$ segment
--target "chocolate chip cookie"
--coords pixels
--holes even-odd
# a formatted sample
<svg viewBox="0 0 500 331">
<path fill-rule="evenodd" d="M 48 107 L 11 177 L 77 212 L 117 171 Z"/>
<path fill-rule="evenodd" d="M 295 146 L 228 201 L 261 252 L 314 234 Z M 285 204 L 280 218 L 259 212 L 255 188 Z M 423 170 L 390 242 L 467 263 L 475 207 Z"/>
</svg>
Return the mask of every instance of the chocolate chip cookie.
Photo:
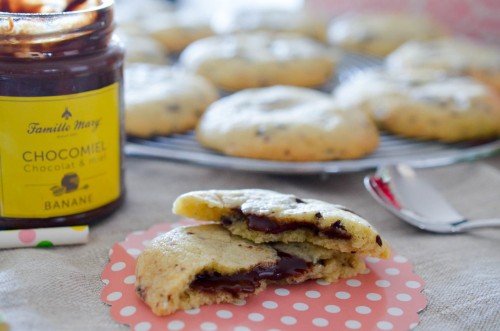
<svg viewBox="0 0 500 331">
<path fill-rule="evenodd" d="M 498 91 L 500 91 L 500 47 L 478 42 L 463 38 L 453 37 L 455 38 L 443 38 L 435 40 L 423 41 L 411 41 L 404 44 L 399 48 L 387 57 L 387 67 L 392 71 L 399 73 L 409 70 L 426 70 L 448 75 L 466 75 L 471 76 L 491 86 Z"/>
<path fill-rule="evenodd" d="M 256 32 L 244 34 L 214 36 L 196 41 L 189 45 L 180 55 L 180 63 L 189 71 L 204 76 L 221 89 L 233 91 L 249 88 L 282 84 L 287 85 L 310 87 L 320 86 L 329 80 L 335 68 L 337 61 L 337 56 L 323 44 L 310 38 L 296 34 Z"/>
<path fill-rule="evenodd" d="M 165 66 L 146 64 L 129 64 L 125 72 L 125 129 L 127 134 L 131 136 L 146 138 L 158 135 L 167 135 L 175 133 L 182 133 L 194 128 L 207 106 L 218 98 L 218 91 L 211 83 L 202 77 L 187 73 L 181 72 Z"/>
<path fill-rule="evenodd" d="M 351 14 L 338 17 L 332 20 L 328 29 L 328 38 L 330 43 L 350 51 L 383 57 L 389 54 L 404 43 L 410 40 L 426 40 L 438 38 L 447 34 L 446 30 L 440 25 L 428 18 L 424 17 L 400 13 L 366 13 L 362 14 Z"/>
<path fill-rule="evenodd" d="M 470 77 L 450 77 L 438 72 L 426 70 L 408 70 L 399 72 L 383 70 L 371 70 L 358 73 L 342 84 L 334 92 L 334 97 L 339 106 L 352 111 L 359 111 L 367 113 L 379 127 L 392 133 L 408 137 L 422 139 L 433 139 L 445 142 L 452 142 L 468 140 L 493 138 L 500 135 L 500 98 L 496 92 L 488 86 Z"/>
<path fill-rule="evenodd" d="M 168 315 L 180 309 L 192 309 L 203 305 L 226 302 L 234 302 L 260 292 L 270 283 L 292 284 L 318 278 L 333 281 L 341 277 L 354 276 L 365 269 L 364 261 L 354 254 L 336 252 L 306 243 L 269 245 L 255 243 L 231 234 L 218 224 L 204 224 L 202 225 L 176 228 L 154 239 L 151 243 L 137 258 L 135 290 L 137 294 L 151 309 L 155 315 Z"/>
<path fill-rule="evenodd" d="M 301 198 L 293 195 L 258 189 L 244 189 L 240 190 L 214 190 L 190 192 L 182 195 L 175 200 L 173 207 L 173 212 L 179 215 L 199 220 L 217 221 L 232 233 L 257 243 L 271 242 L 292 243 L 301 243 L 305 242 L 340 252 L 376 257 L 387 258 L 390 253 L 390 247 L 369 222 L 344 206 L 332 204 L 318 200 Z"/>
<path fill-rule="evenodd" d="M 232 156 L 281 161 L 318 161 L 361 158 L 378 148 L 379 136 L 377 128 L 362 112 L 345 111 L 337 106 L 328 94 L 311 89 L 288 86 L 274 86 L 262 88 L 244 90 L 223 98 L 211 105 L 201 118 L 196 129 L 196 137 L 201 145 Z"/>
<path fill-rule="evenodd" d="M 217 32 L 221 34 L 226 34 L 265 31 L 272 32 L 284 32 L 295 33 L 309 37 L 324 42 L 326 41 L 327 29 L 327 21 L 317 13 L 310 12 L 303 10 L 265 9 L 258 10 L 254 9 L 243 8 L 227 12 L 226 11 L 214 16 L 212 24 Z"/>
</svg>

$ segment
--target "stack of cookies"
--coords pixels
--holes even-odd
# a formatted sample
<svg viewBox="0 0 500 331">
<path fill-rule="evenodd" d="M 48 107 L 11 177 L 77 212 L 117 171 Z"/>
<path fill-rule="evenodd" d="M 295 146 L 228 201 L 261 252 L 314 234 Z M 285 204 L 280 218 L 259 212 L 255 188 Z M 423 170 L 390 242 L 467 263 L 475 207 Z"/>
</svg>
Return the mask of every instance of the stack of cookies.
<svg viewBox="0 0 500 331">
<path fill-rule="evenodd" d="M 156 77 L 165 72 L 160 81 L 172 88 L 155 87 L 159 80 L 130 85 L 131 96 L 126 96 L 126 131 L 129 136 L 150 138 L 193 130 L 200 145 L 218 153 L 246 158 L 290 162 L 302 162 L 359 159 L 378 150 L 380 131 L 415 139 L 428 139 L 446 142 L 497 138 L 500 134 L 500 99 L 500 50 L 452 36 L 441 24 L 429 18 L 402 13 L 368 13 L 343 15 L 328 22 L 317 14 L 300 11 L 274 10 L 240 10 L 210 17 L 167 9 L 150 16 L 136 18 L 136 32 L 125 23 L 121 25 L 131 42 L 142 49 L 142 62 L 160 62 L 156 55 L 175 64 L 173 69 L 164 71 L 153 65 L 145 70 Z M 337 86 L 332 94 L 328 93 L 339 62 L 353 52 L 386 59 L 383 67 L 359 72 Z M 127 70 L 128 81 L 134 81 L 138 70 Z M 137 34 L 141 33 L 142 43 L 134 41 Z M 141 57 L 129 51 L 129 59 Z"/>
<path fill-rule="evenodd" d="M 346 14 L 335 18 L 331 21 L 328 27 L 328 39 L 330 43 L 351 52 L 360 53 L 378 57 L 385 57 L 395 50 L 403 44 L 411 40 L 416 41 L 433 40 L 447 35 L 448 31 L 442 25 L 428 17 L 413 15 L 405 13 L 387 12 L 372 12 L 370 13 Z"/>
<path fill-rule="evenodd" d="M 344 111 L 335 105 L 330 95 L 315 89 L 320 88 L 331 80 L 339 60 L 339 53 L 326 44 L 327 22 L 302 12 L 277 10 L 267 11 L 246 11 L 232 13 L 225 21 L 225 25 L 215 24 L 212 32 L 206 30 L 206 35 L 196 34 L 192 23 L 190 30 L 192 38 L 183 38 L 185 43 L 174 43 L 170 32 L 172 23 L 184 21 L 186 27 L 189 19 L 180 20 L 180 13 L 162 13 L 163 17 L 176 15 L 176 19 L 149 19 L 143 25 L 145 30 L 171 54 L 178 54 L 178 70 L 189 76 L 190 81 L 195 76 L 216 88 L 226 97 L 215 103 L 213 98 L 200 97 L 197 86 L 186 84 L 178 84 L 178 78 L 170 74 L 163 75 L 163 81 L 169 80 L 176 90 L 187 89 L 183 103 L 167 89 L 154 88 L 155 82 L 150 81 L 143 85 L 130 82 L 129 94 L 126 98 L 126 130 L 128 135 L 145 138 L 184 132 L 195 128 L 198 141 L 203 146 L 227 155 L 252 158 L 283 161 L 320 161 L 336 159 L 350 159 L 362 157 L 374 151 L 379 146 L 378 131 L 365 114 Z M 160 71 L 153 67 L 148 68 L 142 65 L 157 78 Z M 137 74 L 131 69 L 126 74 L 133 77 Z M 200 98 L 211 103 L 199 103 Z M 185 125 L 176 121 L 189 122 Z M 154 93 L 154 101 L 149 100 Z M 171 107 L 182 103 L 181 107 Z M 177 33 L 178 38 L 185 34 Z"/>
<path fill-rule="evenodd" d="M 297 284 L 312 279 L 322 279 L 332 282 L 342 278 L 351 277 L 365 270 L 363 256 L 388 258 L 391 250 L 388 244 L 367 221 L 345 207 L 311 199 L 302 199 L 292 195 L 257 189 L 238 190 L 215 190 L 190 192 L 180 196 L 174 203 L 174 212 L 185 217 L 206 221 L 197 225 L 176 228 L 154 239 L 137 259 L 135 288 L 138 296 L 158 315 L 168 315 L 180 309 L 192 309 L 203 305 L 226 302 L 234 302 L 260 292 L 270 284 Z"/>
<path fill-rule="evenodd" d="M 408 41 L 387 56 L 384 67 L 363 71 L 352 76 L 333 91 L 334 98 L 341 107 L 368 114 L 378 127 L 393 134 L 419 139 L 429 139 L 450 142 L 470 140 L 492 139 L 500 135 L 500 49 L 457 37 L 450 37 L 427 41 Z"/>
<path fill-rule="evenodd" d="M 380 128 L 394 134 L 417 139 L 431 139 L 446 142 L 455 142 L 469 140 L 490 139 L 500 135 L 500 96 L 490 87 L 471 77 L 463 76 L 456 77 L 444 75 L 437 71 L 419 70 L 397 71 L 381 69 L 367 71 L 357 74 L 339 86 L 334 92 L 334 96 L 341 107 L 366 113 L 376 124 Z"/>
<path fill-rule="evenodd" d="M 335 101 L 343 108 L 366 113 L 380 129 L 390 133 L 410 138 L 438 140 L 444 142 L 455 142 L 469 140 L 494 139 L 500 135 L 500 49 L 467 39 L 451 35 L 439 24 L 427 18 L 411 16 L 399 13 L 372 13 L 368 14 L 348 15 L 334 20 L 329 28 L 329 39 L 331 43 L 352 51 L 386 58 L 383 67 L 356 73 L 333 91 Z"/>
</svg>

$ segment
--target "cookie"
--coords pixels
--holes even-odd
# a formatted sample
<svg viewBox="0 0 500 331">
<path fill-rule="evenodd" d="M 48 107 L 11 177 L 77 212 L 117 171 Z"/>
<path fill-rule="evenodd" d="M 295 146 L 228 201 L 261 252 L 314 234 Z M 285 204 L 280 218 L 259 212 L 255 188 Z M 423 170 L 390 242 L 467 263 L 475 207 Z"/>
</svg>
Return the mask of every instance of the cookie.
<svg viewBox="0 0 500 331">
<path fill-rule="evenodd" d="M 365 112 L 376 122 L 379 127 L 395 134 L 420 139 L 434 139 L 446 142 L 452 142 L 475 139 L 493 138 L 500 135 L 500 97 L 487 85 L 468 77 L 450 77 L 441 75 L 437 72 L 412 70 L 398 73 L 384 70 L 370 70 L 358 73 L 342 84 L 334 92 L 334 98 L 339 106 L 353 111 L 358 110 Z"/>
<path fill-rule="evenodd" d="M 350 51 L 368 54 L 374 56 L 383 57 L 387 55 L 409 40 L 426 40 L 438 38 L 447 34 L 446 30 L 441 26 L 428 18 L 424 17 L 400 13 L 365 13 L 363 14 L 354 14 L 342 16 L 333 20 L 328 27 L 328 39 L 330 43 Z"/>
<path fill-rule="evenodd" d="M 168 53 L 158 42 L 146 35 L 134 32 L 130 30 L 122 29 L 118 28 L 116 32 L 126 49 L 125 56 L 125 64 L 127 65 L 131 63 L 146 63 L 164 65 L 169 63 Z"/>
<path fill-rule="evenodd" d="M 336 280 L 340 277 L 351 277 L 365 270 L 365 263 L 355 254 L 334 252 L 310 244 L 278 245 L 274 246 L 254 243 L 239 237 L 232 235 L 218 224 L 204 224 L 202 225 L 176 228 L 154 239 L 137 258 L 135 290 L 138 296 L 150 307 L 154 314 L 161 316 L 170 314 L 180 309 L 193 309 L 203 305 L 226 302 L 234 303 L 249 296 L 261 292 L 270 283 L 292 284 L 320 278 L 330 281 Z"/>
<path fill-rule="evenodd" d="M 427 70 L 449 75 L 469 75 L 485 83 L 490 85 L 498 91 L 500 91 L 500 48 L 495 46 L 483 44 L 462 38 L 442 38 L 442 39 L 430 41 L 415 41 L 406 43 L 388 56 L 386 63 L 389 69 L 397 73 L 408 70 Z"/>
<path fill-rule="evenodd" d="M 282 84 L 307 87 L 320 86 L 329 80 L 337 63 L 336 56 L 322 44 L 312 39 L 303 36 L 290 34 L 276 34 L 262 32 L 246 34 L 215 36 L 196 41 L 187 47 L 180 55 L 180 63 L 188 70 L 206 77 L 221 89 L 232 91 L 250 88 Z"/>
<path fill-rule="evenodd" d="M 383 258 L 387 258 L 391 251 L 389 245 L 365 219 L 343 206 L 332 204 L 319 200 L 299 198 L 293 195 L 258 189 L 243 189 L 241 190 L 219 190 L 197 191 L 186 193 L 180 196 L 174 201 L 173 212 L 179 215 L 199 220 L 207 220 L 219 222 L 232 233 L 257 243 L 267 242 L 300 243 L 306 242 L 331 250 L 347 253 Z"/>
<path fill-rule="evenodd" d="M 302 35 L 324 42 L 327 40 L 327 21 L 317 14 L 301 10 L 299 11 L 280 9 L 262 9 L 260 10 L 245 8 L 230 11 L 226 11 L 214 16 L 212 23 L 214 30 L 220 34 L 227 34 L 253 32 L 261 31 L 274 32 L 283 32 L 296 33 Z"/>
<path fill-rule="evenodd" d="M 175 133 L 182 133 L 195 127 L 206 107 L 218 98 L 218 92 L 212 84 L 202 77 L 182 72 L 163 66 L 143 64 L 127 65 L 125 73 L 125 132 L 131 136 L 147 138 L 157 135 L 167 135 Z"/>
<path fill-rule="evenodd" d="M 162 0 L 143 0 L 139 1 L 135 0 L 118 0 L 114 2 L 114 14 L 117 24 L 121 27 L 126 26 L 133 27 L 137 27 L 139 22 L 144 19 L 151 16 L 152 13 L 170 12 L 174 10 L 175 6 L 171 2 Z"/>
<path fill-rule="evenodd" d="M 360 158 L 375 150 L 379 141 L 378 131 L 374 124 L 361 112 L 344 111 L 336 105 L 328 94 L 310 89 L 287 86 L 274 86 L 262 88 L 244 90 L 225 97 L 212 104 L 200 120 L 196 128 L 196 137 L 201 145 L 228 155 L 259 159 L 286 161 L 316 161 Z"/>
<path fill-rule="evenodd" d="M 191 11 L 174 11 L 150 15 L 140 23 L 149 35 L 164 47 L 169 53 L 179 53 L 192 42 L 210 36 L 214 34 L 210 22 L 208 18 Z"/>
</svg>

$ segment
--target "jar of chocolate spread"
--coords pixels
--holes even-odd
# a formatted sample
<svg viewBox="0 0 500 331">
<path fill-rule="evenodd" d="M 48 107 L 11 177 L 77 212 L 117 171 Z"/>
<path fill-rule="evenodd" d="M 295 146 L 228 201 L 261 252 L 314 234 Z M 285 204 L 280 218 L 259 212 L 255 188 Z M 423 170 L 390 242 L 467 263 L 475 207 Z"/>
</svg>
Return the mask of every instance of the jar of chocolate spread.
<svg viewBox="0 0 500 331">
<path fill-rule="evenodd" d="M 112 0 L 95 0 L 91 1 L 63 1 L 68 6 L 58 9 L 49 7 L 23 6 L 21 1 L 2 2 L 0 17 L 0 228 L 17 228 L 76 225 L 88 224 L 107 216 L 121 204 L 124 194 L 122 148 L 124 135 L 122 127 L 123 110 L 122 93 L 123 48 L 113 36 L 114 25 Z"/>
</svg>

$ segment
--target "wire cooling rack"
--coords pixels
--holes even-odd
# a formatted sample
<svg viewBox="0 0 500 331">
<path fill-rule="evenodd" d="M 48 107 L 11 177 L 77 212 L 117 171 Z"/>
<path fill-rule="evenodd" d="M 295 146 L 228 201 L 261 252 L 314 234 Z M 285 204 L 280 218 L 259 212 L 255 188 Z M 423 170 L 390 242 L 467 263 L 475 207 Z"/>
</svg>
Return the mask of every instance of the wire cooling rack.
<svg viewBox="0 0 500 331">
<path fill-rule="evenodd" d="M 405 163 L 418 168 L 443 166 L 459 162 L 475 160 L 500 153 L 500 140 L 465 142 L 448 144 L 431 141 L 422 141 L 398 137 L 385 133 L 381 133 L 379 148 L 373 153 L 361 159 L 351 160 L 313 162 L 291 162 L 273 161 L 227 156 L 202 147 L 197 142 L 193 132 L 182 134 L 175 134 L 170 136 L 147 139 L 128 138 L 125 148 L 126 155 L 134 157 L 142 157 L 157 158 L 172 161 L 185 162 L 205 166 L 243 171 L 286 174 L 305 174 L 353 172 L 375 168 L 382 165 L 400 163 Z M 337 70 L 336 76 L 324 87 L 324 91 L 331 91 L 338 82 L 346 79 L 356 71 L 381 65 L 381 60 L 356 54 L 350 54 L 343 58 Z"/>
<path fill-rule="evenodd" d="M 447 144 L 432 142 L 425 142 L 401 138 L 385 134 L 381 135 L 380 146 L 376 152 L 362 159 L 352 160 L 317 162 L 290 162 L 272 161 L 226 156 L 202 147 L 198 144 L 192 132 L 190 133 L 146 140 L 130 139 L 124 148 L 128 156 L 158 158 L 168 160 L 186 162 L 205 166 L 257 172 L 291 174 L 333 173 L 359 171 L 387 164 L 405 163 L 415 167 L 433 167 L 447 165 L 459 162 L 473 160 L 492 155 L 500 150 L 500 140 L 486 142 Z"/>
</svg>

